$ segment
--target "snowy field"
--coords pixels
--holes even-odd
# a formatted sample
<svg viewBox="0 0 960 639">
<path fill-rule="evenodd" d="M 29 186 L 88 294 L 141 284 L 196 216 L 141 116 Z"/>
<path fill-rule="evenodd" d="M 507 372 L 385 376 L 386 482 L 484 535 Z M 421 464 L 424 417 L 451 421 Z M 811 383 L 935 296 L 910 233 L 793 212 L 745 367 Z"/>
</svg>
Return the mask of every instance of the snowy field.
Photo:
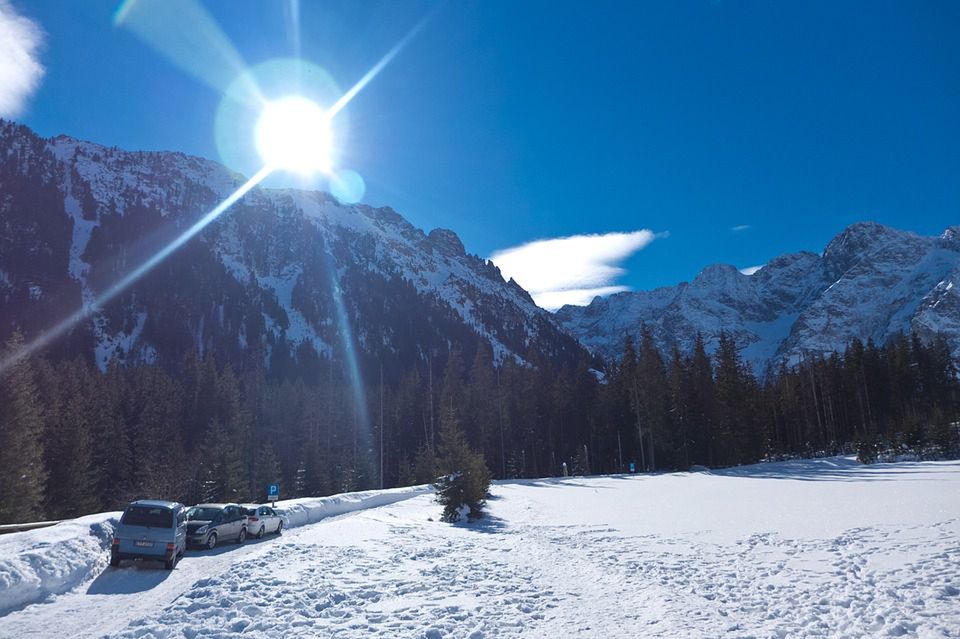
<svg viewBox="0 0 960 639">
<path fill-rule="evenodd" d="M 427 494 L 330 518 L 286 532 L 282 537 L 189 554 L 172 573 L 145 564 L 107 569 L 66 593 L 0 615 L 0 637 L 529 637 L 960 637 L 960 462 L 899 463 L 864 467 L 849 459 L 834 459 L 760 465 L 722 472 L 513 482 L 494 485 L 489 518 L 477 524 L 453 526 L 436 521 L 440 509 Z"/>
</svg>

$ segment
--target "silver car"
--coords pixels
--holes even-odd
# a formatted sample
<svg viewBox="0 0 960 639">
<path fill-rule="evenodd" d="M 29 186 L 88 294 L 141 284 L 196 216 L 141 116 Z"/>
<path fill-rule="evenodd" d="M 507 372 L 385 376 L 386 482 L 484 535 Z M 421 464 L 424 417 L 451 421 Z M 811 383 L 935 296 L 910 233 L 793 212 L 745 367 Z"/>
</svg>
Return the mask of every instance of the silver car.
<svg viewBox="0 0 960 639">
<path fill-rule="evenodd" d="M 243 543 L 247 535 L 247 516 L 245 510 L 237 504 L 201 504 L 191 508 L 186 512 L 187 526 L 187 541 L 189 545 L 204 547 L 212 550 L 221 540 L 233 540 L 237 543 Z"/>
<path fill-rule="evenodd" d="M 279 513 L 269 506 L 263 505 L 244 505 L 247 516 L 247 527 L 248 535 L 261 539 L 265 534 L 272 533 L 281 534 L 284 524 L 284 520 Z"/>
</svg>

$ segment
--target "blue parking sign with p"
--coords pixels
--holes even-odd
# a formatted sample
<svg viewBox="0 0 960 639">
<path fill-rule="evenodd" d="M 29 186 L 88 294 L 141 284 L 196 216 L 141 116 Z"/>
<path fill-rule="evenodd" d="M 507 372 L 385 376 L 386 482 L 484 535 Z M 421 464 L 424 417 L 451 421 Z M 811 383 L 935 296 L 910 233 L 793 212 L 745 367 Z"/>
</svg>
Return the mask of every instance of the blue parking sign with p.
<svg viewBox="0 0 960 639">
<path fill-rule="evenodd" d="M 268 486 L 268 500 L 273 501 L 279 498 L 279 484 L 272 484 Z"/>
</svg>

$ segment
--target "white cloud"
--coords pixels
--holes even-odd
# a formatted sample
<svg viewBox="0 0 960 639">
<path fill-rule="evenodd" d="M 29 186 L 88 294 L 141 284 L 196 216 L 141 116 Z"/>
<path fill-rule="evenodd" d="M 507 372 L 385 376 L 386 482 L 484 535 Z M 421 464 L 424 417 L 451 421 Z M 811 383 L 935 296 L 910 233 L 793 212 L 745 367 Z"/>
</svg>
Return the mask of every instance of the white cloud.
<svg viewBox="0 0 960 639">
<path fill-rule="evenodd" d="M 740 232 L 745 231 L 751 228 L 751 225 L 747 224 L 740 224 L 742 225 L 737 225 L 729 228 L 731 229 L 728 229 L 733 232 Z"/>
<path fill-rule="evenodd" d="M 765 266 L 763 265 L 756 265 L 758 266 L 753 266 L 740 269 L 740 273 L 747 275 L 752 275 Z"/>
<path fill-rule="evenodd" d="M 44 72 L 44 68 L 37 59 L 37 54 L 44 38 L 43 32 L 35 22 L 16 13 L 8 0 L 0 0 L 0 117 L 16 117 L 22 112 L 27 100 L 36 89 Z"/>
<path fill-rule="evenodd" d="M 629 290 L 624 286 L 613 285 L 613 281 L 626 271 L 618 264 L 659 237 L 666 237 L 666 233 L 658 234 L 645 229 L 627 233 L 612 233 L 600 235 L 585 235 L 539 240 L 495 252 L 490 258 L 500 269 L 505 278 L 514 278 L 534 299 L 543 308 L 554 310 L 565 304 L 587 305 L 594 297 Z"/>
</svg>

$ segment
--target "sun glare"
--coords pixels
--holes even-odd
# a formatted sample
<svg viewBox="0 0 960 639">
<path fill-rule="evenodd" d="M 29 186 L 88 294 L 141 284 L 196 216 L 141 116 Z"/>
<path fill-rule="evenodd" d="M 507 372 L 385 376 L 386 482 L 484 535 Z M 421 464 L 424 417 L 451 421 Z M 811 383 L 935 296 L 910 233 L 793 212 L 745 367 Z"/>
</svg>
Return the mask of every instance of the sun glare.
<svg viewBox="0 0 960 639">
<path fill-rule="evenodd" d="M 268 103 L 261 113 L 256 128 L 256 142 L 257 148 L 264 161 L 273 168 L 295 172 L 306 176 L 318 172 L 331 174 L 333 148 L 329 114 L 314 102 L 302 97 L 295 96 Z"/>
</svg>

